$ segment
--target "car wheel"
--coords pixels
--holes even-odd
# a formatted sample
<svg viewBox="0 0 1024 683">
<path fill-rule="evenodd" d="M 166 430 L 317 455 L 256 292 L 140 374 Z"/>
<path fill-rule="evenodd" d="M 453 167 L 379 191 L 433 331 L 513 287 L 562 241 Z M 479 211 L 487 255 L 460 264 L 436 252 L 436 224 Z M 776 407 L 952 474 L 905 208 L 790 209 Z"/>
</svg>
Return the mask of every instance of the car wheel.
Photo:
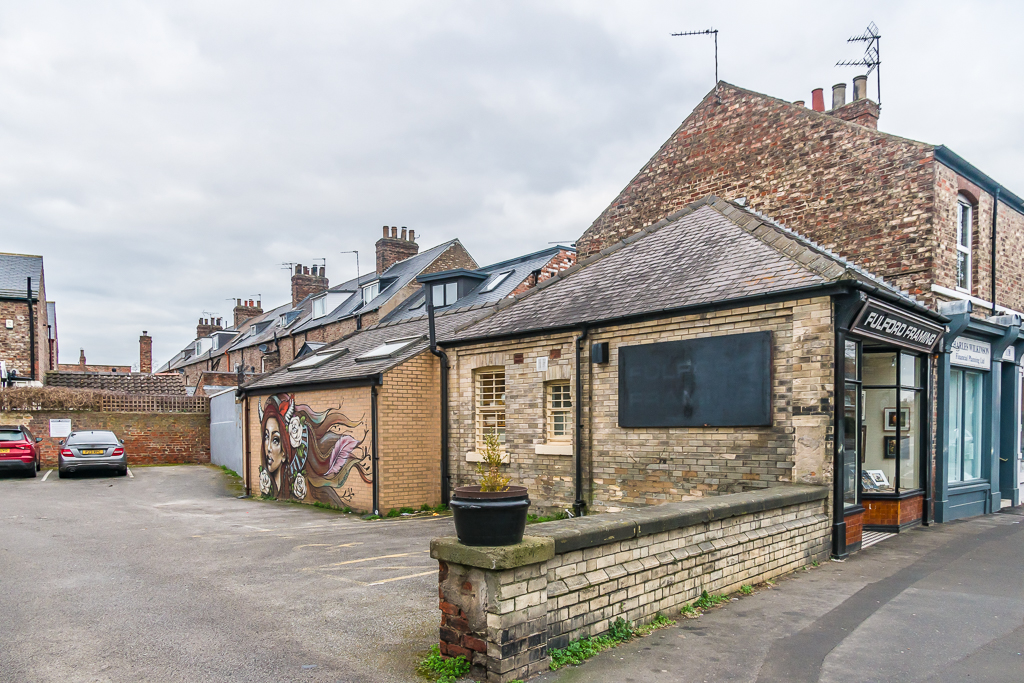
<svg viewBox="0 0 1024 683">
<path fill-rule="evenodd" d="M 38 461 L 37 459 L 35 468 L 37 472 L 40 471 L 41 471 L 41 461 Z"/>
<path fill-rule="evenodd" d="M 117 472 L 118 477 L 119 476 L 126 476 L 127 474 L 127 467 L 123 467 L 125 468 L 120 468 Z"/>
<path fill-rule="evenodd" d="M 27 476 L 27 478 L 35 478 L 37 475 L 36 469 L 33 467 L 28 471 Z"/>
<path fill-rule="evenodd" d="M 65 478 L 69 477 L 69 474 L 64 470 L 59 469 L 58 472 L 58 477 L 62 479 Z"/>
</svg>

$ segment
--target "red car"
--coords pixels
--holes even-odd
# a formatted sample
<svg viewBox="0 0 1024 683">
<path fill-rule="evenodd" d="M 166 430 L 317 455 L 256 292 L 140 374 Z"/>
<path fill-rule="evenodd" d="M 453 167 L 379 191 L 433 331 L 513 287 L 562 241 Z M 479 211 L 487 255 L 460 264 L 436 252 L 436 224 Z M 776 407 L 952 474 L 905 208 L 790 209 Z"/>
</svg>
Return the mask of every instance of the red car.
<svg viewBox="0 0 1024 683">
<path fill-rule="evenodd" d="M 20 470 L 27 476 L 34 477 L 41 467 L 39 447 L 36 445 L 43 440 L 33 436 L 27 427 L 16 425 L 0 425 L 0 470 Z"/>
</svg>

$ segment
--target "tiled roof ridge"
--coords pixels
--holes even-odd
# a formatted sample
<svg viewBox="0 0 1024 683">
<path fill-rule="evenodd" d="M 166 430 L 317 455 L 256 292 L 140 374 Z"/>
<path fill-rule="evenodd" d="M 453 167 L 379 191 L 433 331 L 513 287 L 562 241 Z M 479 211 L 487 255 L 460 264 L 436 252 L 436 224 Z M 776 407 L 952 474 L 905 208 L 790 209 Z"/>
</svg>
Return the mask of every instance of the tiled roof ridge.
<svg viewBox="0 0 1024 683">
<path fill-rule="evenodd" d="M 43 255 L 30 254 L 26 254 L 11 252 L 0 252 L 0 256 L 13 256 L 39 259 L 43 259 Z"/>
<path fill-rule="evenodd" d="M 804 267 L 830 280 L 840 280 L 845 275 L 852 275 L 867 279 L 903 297 L 916 301 L 914 296 L 894 286 L 868 271 L 772 218 L 756 210 L 716 198 L 710 205 L 735 224 L 767 245 L 785 255 Z"/>
</svg>

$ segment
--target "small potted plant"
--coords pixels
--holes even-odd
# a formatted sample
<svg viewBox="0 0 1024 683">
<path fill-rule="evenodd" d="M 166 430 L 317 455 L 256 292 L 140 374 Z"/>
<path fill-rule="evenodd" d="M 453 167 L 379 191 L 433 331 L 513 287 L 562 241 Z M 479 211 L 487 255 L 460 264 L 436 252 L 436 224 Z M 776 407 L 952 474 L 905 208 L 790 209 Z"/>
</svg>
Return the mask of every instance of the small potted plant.
<svg viewBox="0 0 1024 683">
<path fill-rule="evenodd" d="M 485 435 L 483 452 L 484 460 L 477 468 L 480 479 L 480 485 L 455 488 L 450 504 L 459 541 L 465 545 L 478 546 L 499 546 L 519 543 L 523 536 L 530 503 L 526 486 L 509 486 L 511 477 L 502 473 L 501 468 L 502 461 L 499 437 L 494 433 Z"/>
</svg>

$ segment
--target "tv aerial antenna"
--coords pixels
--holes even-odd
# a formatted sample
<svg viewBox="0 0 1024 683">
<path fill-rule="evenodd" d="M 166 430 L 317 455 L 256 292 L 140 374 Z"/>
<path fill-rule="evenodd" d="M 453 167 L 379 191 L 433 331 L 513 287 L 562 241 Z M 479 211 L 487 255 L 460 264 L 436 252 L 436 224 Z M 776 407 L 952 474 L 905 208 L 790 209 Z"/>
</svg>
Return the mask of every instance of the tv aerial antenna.
<svg viewBox="0 0 1024 683">
<path fill-rule="evenodd" d="M 717 45 L 718 30 L 713 28 L 703 30 L 696 30 L 670 34 L 671 36 L 676 37 L 688 36 L 709 35 L 713 36 L 714 42 L 715 77 L 715 84 L 716 96 L 718 93 L 718 84 L 719 80 L 718 75 L 718 43 Z"/>
<path fill-rule="evenodd" d="M 866 75 L 870 75 L 874 71 L 876 72 L 877 102 L 881 108 L 880 83 L 880 40 L 881 36 L 877 26 L 872 20 L 863 34 L 849 38 L 847 43 L 858 42 L 867 43 L 863 57 L 858 60 L 837 61 L 836 66 L 858 66 L 867 67 Z"/>
</svg>

